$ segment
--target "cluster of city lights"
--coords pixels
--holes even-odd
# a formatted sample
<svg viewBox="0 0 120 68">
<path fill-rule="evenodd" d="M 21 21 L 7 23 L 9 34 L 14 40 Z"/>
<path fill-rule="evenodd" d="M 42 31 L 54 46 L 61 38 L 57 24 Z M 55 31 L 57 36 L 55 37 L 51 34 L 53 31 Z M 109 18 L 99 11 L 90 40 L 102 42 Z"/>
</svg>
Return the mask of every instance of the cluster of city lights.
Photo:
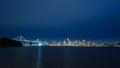
<svg viewBox="0 0 120 68">
<path fill-rule="evenodd" d="M 21 42 L 26 42 L 28 43 L 23 43 L 24 46 L 75 46 L 88 47 L 112 47 L 110 46 L 115 47 L 119 47 L 120 45 L 120 43 L 116 41 L 112 43 L 108 43 L 96 42 L 92 41 L 91 43 L 91 41 L 81 40 L 70 40 L 68 37 L 66 40 L 60 41 L 52 41 L 48 43 L 47 41 L 43 42 L 42 42 L 38 39 L 31 41 L 33 40 L 27 40 L 22 36 L 20 36 L 13 39 Z"/>
</svg>

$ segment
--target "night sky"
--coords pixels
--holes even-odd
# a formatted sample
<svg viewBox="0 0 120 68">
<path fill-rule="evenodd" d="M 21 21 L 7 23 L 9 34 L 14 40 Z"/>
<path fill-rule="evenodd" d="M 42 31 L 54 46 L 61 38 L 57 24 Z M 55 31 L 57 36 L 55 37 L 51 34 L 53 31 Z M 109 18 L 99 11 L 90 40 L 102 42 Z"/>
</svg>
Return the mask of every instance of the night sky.
<svg viewBox="0 0 120 68">
<path fill-rule="evenodd" d="M 0 37 L 15 37 L 21 35 L 22 35 L 27 38 L 32 39 L 38 38 L 43 39 L 58 39 L 70 37 L 72 39 L 119 39 L 120 37 L 120 26 L 119 28 L 120 22 L 120 0 L 1 0 L 0 3 Z"/>
</svg>

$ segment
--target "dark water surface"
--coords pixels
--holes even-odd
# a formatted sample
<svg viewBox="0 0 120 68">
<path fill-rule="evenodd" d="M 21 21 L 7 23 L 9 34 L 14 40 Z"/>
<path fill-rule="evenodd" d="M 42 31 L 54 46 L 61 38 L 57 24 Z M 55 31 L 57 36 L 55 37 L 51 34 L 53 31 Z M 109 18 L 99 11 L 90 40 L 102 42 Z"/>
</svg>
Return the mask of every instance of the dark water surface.
<svg viewBox="0 0 120 68">
<path fill-rule="evenodd" d="M 120 48 L 106 47 L 102 48 L 90 47 L 91 48 L 83 47 L 54 47 L 44 46 L 42 47 L 22 47 L 14 48 L 16 47 L 10 48 L 0 48 L 0 68 L 120 68 Z"/>
</svg>

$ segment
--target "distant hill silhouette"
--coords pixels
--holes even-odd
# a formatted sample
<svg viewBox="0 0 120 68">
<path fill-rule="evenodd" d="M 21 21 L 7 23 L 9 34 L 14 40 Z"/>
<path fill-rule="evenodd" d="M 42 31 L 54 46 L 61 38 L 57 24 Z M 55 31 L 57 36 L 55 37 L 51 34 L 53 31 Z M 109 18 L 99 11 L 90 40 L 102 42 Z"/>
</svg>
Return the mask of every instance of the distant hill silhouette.
<svg viewBox="0 0 120 68">
<path fill-rule="evenodd" d="M 21 42 L 7 38 L 0 38 L 0 47 L 18 47 L 23 46 Z"/>
</svg>

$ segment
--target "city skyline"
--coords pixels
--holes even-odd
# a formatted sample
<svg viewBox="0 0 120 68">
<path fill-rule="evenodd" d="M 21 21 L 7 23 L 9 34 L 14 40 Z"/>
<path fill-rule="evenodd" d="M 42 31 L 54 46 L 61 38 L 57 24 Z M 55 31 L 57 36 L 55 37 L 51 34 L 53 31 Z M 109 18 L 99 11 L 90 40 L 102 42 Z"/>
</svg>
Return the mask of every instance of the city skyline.
<svg viewBox="0 0 120 68">
<path fill-rule="evenodd" d="M 63 40 L 58 40 L 60 41 L 56 40 L 52 40 L 48 42 L 47 40 L 43 41 L 42 41 L 39 39 L 38 38 L 34 40 L 30 40 L 25 38 L 22 36 L 17 36 L 19 37 L 12 38 L 10 39 L 15 40 L 21 42 L 23 46 L 75 46 L 88 47 L 119 47 L 120 46 L 120 42 L 118 41 L 106 42 L 95 40 L 97 41 L 89 40 L 79 40 L 77 39 L 73 40 L 72 38 L 72 40 L 68 38 L 67 38 Z"/>
</svg>

